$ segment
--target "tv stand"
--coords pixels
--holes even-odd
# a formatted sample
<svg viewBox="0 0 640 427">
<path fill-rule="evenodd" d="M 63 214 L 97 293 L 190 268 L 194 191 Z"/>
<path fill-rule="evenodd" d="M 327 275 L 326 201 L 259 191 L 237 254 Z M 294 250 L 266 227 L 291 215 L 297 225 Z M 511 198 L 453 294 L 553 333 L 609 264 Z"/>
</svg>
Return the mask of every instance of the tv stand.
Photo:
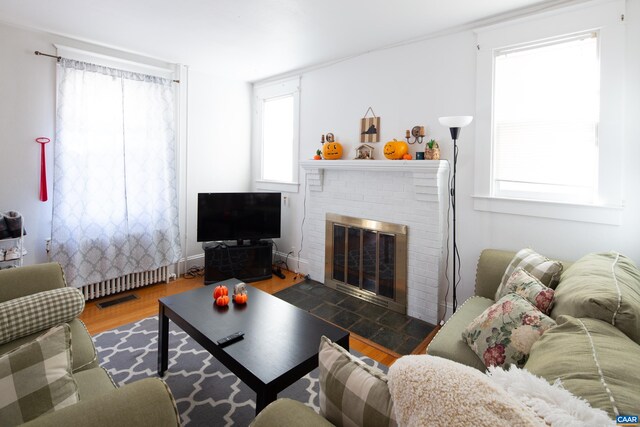
<svg viewBox="0 0 640 427">
<path fill-rule="evenodd" d="M 214 283 L 231 278 L 236 278 L 245 282 L 251 282 L 268 279 L 272 278 L 272 247 L 273 243 L 270 241 L 261 240 L 250 242 L 248 245 L 241 241 L 233 243 L 228 243 L 224 244 L 215 242 L 202 244 L 205 251 L 205 272 L 204 281 L 205 285 Z"/>
</svg>

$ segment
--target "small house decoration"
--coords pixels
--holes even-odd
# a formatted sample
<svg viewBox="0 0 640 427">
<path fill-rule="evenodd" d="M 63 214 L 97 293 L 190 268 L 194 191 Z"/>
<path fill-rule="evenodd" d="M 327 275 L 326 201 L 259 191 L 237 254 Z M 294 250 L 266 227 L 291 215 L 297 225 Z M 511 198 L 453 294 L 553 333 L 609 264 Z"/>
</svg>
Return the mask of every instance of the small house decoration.
<svg viewBox="0 0 640 427">
<path fill-rule="evenodd" d="M 374 159 L 374 147 L 370 145 L 366 144 L 363 144 L 356 148 L 356 155 L 355 160 L 361 159 L 365 159 L 372 160 Z"/>
<path fill-rule="evenodd" d="M 380 117 L 376 116 L 371 107 L 369 107 L 365 113 L 364 117 L 361 119 L 360 130 L 360 142 L 364 143 L 379 142 L 380 140 Z M 371 111 L 372 117 L 367 117 L 367 114 Z"/>
</svg>

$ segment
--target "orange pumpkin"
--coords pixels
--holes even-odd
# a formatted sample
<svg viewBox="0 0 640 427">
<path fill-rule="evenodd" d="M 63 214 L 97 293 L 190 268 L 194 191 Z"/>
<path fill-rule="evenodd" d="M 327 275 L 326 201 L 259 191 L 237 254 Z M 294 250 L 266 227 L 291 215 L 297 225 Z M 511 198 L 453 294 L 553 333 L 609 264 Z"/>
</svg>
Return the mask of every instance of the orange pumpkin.
<svg viewBox="0 0 640 427">
<path fill-rule="evenodd" d="M 403 155 L 402 159 L 407 160 L 412 160 L 412 158 L 413 158 L 411 154 L 408 153 Z"/>
<path fill-rule="evenodd" d="M 323 158 L 329 160 L 333 160 L 340 159 L 343 154 L 343 148 L 341 144 L 337 142 L 328 142 L 323 145 L 322 153 Z"/>
<path fill-rule="evenodd" d="M 246 293 L 241 293 L 239 294 L 235 294 L 234 297 L 234 302 L 237 304 L 244 304 L 247 302 L 248 296 Z"/>
<path fill-rule="evenodd" d="M 222 296 L 227 296 L 228 294 L 228 289 L 226 286 L 222 285 L 218 285 L 214 290 L 213 295 L 214 299 L 217 301 L 218 298 Z"/>
<path fill-rule="evenodd" d="M 384 147 L 384 156 L 388 159 L 395 160 L 402 159 L 404 155 L 408 153 L 408 146 L 406 142 L 402 141 L 398 141 L 394 139 L 394 140 L 386 143 Z"/>
<path fill-rule="evenodd" d="M 227 306 L 229 303 L 229 298 L 227 295 L 223 295 L 216 298 L 215 304 L 219 306 Z"/>
</svg>

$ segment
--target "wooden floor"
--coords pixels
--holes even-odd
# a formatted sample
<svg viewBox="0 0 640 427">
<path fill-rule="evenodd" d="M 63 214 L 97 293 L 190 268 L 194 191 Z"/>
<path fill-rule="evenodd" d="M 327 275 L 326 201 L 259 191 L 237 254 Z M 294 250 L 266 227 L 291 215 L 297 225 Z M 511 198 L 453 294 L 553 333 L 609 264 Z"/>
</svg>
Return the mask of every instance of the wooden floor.
<svg viewBox="0 0 640 427">
<path fill-rule="evenodd" d="M 134 290 L 121 293 L 114 296 L 109 296 L 87 302 L 84 310 L 80 317 L 86 325 L 92 335 L 158 314 L 158 299 L 167 296 L 204 286 L 202 276 L 191 279 L 181 278 L 168 284 L 157 284 Z M 400 355 L 379 345 L 352 333 L 350 339 L 350 347 L 371 358 L 388 366 L 394 363 Z M 272 279 L 250 283 L 255 287 L 272 294 L 284 289 L 301 281 L 302 277 L 296 277 L 293 273 L 284 271 L 286 276 L 284 280 L 274 276 Z M 129 294 L 136 294 L 137 299 L 125 302 L 104 308 L 99 308 L 96 304 L 124 297 Z M 437 330 L 435 330 L 415 349 L 414 354 L 424 353 L 427 346 Z"/>
</svg>

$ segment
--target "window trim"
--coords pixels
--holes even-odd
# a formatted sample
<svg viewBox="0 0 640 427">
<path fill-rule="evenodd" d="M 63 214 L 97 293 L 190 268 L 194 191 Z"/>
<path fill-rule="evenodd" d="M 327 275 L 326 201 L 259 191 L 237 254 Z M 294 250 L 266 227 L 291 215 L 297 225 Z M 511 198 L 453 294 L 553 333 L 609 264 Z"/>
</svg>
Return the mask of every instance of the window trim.
<svg viewBox="0 0 640 427">
<path fill-rule="evenodd" d="M 255 135 L 255 142 L 258 148 L 259 156 L 258 172 L 257 176 L 254 180 L 256 189 L 260 190 L 298 193 L 299 189 L 299 153 L 300 131 L 300 76 L 286 79 L 280 81 L 254 85 L 254 97 L 253 95 L 255 117 L 254 124 L 256 130 Z M 262 121 L 264 100 L 285 96 L 289 95 L 293 96 L 293 126 L 292 169 L 292 182 L 267 180 L 263 178 L 264 158 L 264 150 L 262 138 Z"/>
<path fill-rule="evenodd" d="M 615 224 L 620 224 L 619 211 L 623 205 L 623 179 L 624 93 L 625 29 L 621 17 L 625 10 L 625 0 L 594 1 L 542 13 L 476 30 L 478 49 L 476 84 L 476 130 L 474 206 L 476 210 L 570 220 Z M 537 40 L 551 39 L 570 34 L 583 33 L 588 31 L 599 31 L 600 37 L 601 83 L 599 141 L 598 179 L 597 202 L 587 205 L 572 203 L 497 197 L 492 193 L 493 179 L 493 145 L 492 140 L 493 116 L 494 51 L 510 46 L 532 43 Z M 615 214 L 592 215 L 588 213 L 598 210 Z M 579 205 L 586 209 L 575 209 Z M 527 209 L 521 209 L 526 203 Z"/>
</svg>

